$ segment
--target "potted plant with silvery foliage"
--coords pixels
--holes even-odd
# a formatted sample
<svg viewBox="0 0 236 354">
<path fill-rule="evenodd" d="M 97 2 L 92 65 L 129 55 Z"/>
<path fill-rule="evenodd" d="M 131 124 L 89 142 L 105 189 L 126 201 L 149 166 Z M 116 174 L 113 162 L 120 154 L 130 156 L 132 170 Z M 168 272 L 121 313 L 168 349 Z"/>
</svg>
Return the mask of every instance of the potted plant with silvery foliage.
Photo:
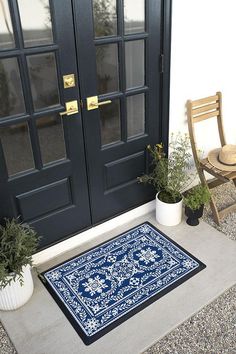
<svg viewBox="0 0 236 354">
<path fill-rule="evenodd" d="M 188 191 L 184 193 L 184 199 L 183 199 L 185 207 L 185 214 L 187 217 L 186 223 L 191 226 L 196 226 L 200 223 L 198 219 L 202 217 L 203 213 L 204 205 L 208 204 L 211 198 L 210 193 L 207 187 L 202 185 L 197 185 Z"/>
<path fill-rule="evenodd" d="M 139 182 L 151 184 L 155 189 L 157 193 L 156 196 L 156 218 L 157 222 L 163 225 L 170 226 L 176 225 L 180 223 L 182 218 L 182 209 L 183 203 L 182 192 L 189 187 L 195 177 L 196 173 L 191 172 L 191 164 L 190 141 L 187 134 L 183 135 L 179 133 L 175 135 L 172 134 L 169 146 L 169 156 L 167 157 L 164 151 L 163 143 L 157 144 L 152 147 L 148 144 L 147 149 L 151 156 L 152 160 L 151 172 L 138 178 Z"/>
<path fill-rule="evenodd" d="M 31 273 L 32 259 L 32 255 L 36 251 L 39 239 L 36 232 L 28 225 L 24 223 L 19 223 L 17 219 L 13 219 L 11 220 L 5 219 L 5 226 L 0 226 L 0 310 L 14 310 L 25 304 L 30 298 L 33 293 L 33 281 Z"/>
</svg>

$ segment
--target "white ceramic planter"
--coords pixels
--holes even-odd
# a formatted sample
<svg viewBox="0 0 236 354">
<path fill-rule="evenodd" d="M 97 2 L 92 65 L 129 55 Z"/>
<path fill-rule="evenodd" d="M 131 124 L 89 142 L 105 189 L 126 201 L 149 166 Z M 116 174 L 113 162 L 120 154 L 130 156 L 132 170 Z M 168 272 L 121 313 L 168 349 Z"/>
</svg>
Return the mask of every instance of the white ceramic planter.
<svg viewBox="0 0 236 354">
<path fill-rule="evenodd" d="M 172 226 L 176 225 L 180 223 L 182 219 L 182 212 L 183 200 L 182 200 L 177 203 L 166 203 L 158 199 L 159 192 L 156 196 L 156 219 L 158 223 L 167 226 Z"/>
<path fill-rule="evenodd" d="M 29 300 L 33 293 L 33 281 L 31 273 L 31 267 L 28 265 L 23 268 L 23 278 L 24 282 L 23 286 L 21 286 L 19 280 L 17 279 L 13 281 L 3 289 L 0 289 L 0 310 L 14 310 L 20 307 L 26 303 Z"/>
</svg>

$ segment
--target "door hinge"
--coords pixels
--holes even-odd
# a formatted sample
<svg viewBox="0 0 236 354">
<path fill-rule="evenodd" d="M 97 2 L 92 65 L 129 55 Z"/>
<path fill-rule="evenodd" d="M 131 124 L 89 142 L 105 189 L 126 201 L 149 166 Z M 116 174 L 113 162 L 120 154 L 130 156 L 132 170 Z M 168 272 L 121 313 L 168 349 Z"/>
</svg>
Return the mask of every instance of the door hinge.
<svg viewBox="0 0 236 354">
<path fill-rule="evenodd" d="M 161 54 L 160 57 L 160 73 L 164 73 L 164 54 Z"/>
</svg>

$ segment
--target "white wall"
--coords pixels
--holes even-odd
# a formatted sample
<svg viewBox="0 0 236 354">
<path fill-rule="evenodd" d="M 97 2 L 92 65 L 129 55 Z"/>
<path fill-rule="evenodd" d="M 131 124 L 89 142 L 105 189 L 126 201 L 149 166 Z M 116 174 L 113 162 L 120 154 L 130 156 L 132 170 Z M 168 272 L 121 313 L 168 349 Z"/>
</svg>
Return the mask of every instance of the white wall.
<svg viewBox="0 0 236 354">
<path fill-rule="evenodd" d="M 171 87 L 170 98 L 170 132 L 177 131 L 188 131 L 185 103 L 189 99 L 196 99 L 207 96 L 214 95 L 216 91 L 221 91 L 223 95 L 223 109 L 225 130 L 227 143 L 236 144 L 236 112 L 235 108 L 236 98 L 236 22 L 235 18 L 236 10 L 236 0 L 173 0 L 172 35 Z M 219 143 L 217 139 L 216 126 L 211 118 L 197 128 L 197 135 L 202 149 L 207 153 L 209 149 L 217 147 Z"/>
</svg>

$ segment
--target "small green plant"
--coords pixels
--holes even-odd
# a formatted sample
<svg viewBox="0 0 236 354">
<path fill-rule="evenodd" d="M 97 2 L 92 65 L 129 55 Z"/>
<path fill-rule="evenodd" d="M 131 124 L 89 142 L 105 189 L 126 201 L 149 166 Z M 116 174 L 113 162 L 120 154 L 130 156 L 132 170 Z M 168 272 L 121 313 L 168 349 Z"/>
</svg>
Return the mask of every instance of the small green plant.
<svg viewBox="0 0 236 354">
<path fill-rule="evenodd" d="M 4 288 L 14 280 L 18 278 L 22 286 L 23 284 L 23 273 L 22 268 L 27 265 L 32 265 L 32 256 L 35 252 L 37 248 L 38 242 L 38 237 L 35 231 L 27 224 L 19 223 L 17 219 L 13 219 L 11 220 L 5 219 L 5 226 L 0 226 L 0 288 Z"/>
<path fill-rule="evenodd" d="M 149 144 L 147 148 L 152 158 L 152 169 L 150 174 L 144 175 L 138 178 L 139 182 L 152 184 L 158 194 L 159 191 L 159 199 L 167 203 L 175 203 L 181 200 L 183 190 L 187 188 L 192 182 L 195 177 L 196 173 L 191 173 L 191 158 L 189 137 L 186 135 L 182 136 L 180 133 L 174 136 L 173 134 L 169 145 L 170 149 L 169 155 L 167 158 L 163 149 L 163 144 L 157 144 L 152 148 Z"/>
<path fill-rule="evenodd" d="M 186 206 L 192 210 L 196 210 L 200 208 L 203 205 L 205 205 L 209 203 L 210 199 L 210 193 L 207 187 L 206 186 L 198 185 L 197 185 L 185 193 L 184 198 L 184 202 L 185 206 Z"/>
</svg>

